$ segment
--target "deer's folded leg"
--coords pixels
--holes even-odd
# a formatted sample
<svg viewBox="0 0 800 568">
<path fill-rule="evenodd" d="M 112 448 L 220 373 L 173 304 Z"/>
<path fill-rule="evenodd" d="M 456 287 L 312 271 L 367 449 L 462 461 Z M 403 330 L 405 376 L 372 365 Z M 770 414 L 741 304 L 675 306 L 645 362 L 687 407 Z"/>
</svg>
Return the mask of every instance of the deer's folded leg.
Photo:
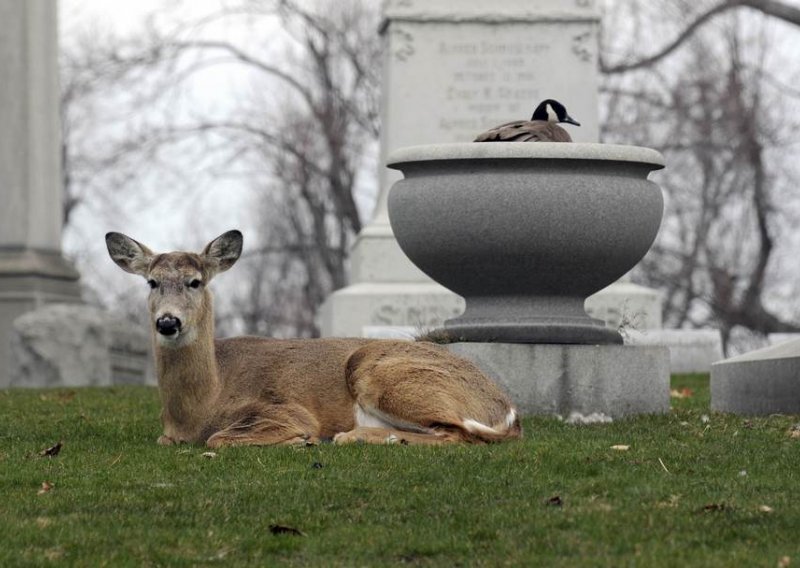
<svg viewBox="0 0 800 568">
<path fill-rule="evenodd" d="M 300 405 L 292 404 L 266 406 L 251 403 L 227 413 L 222 419 L 223 427 L 209 436 L 206 442 L 207 446 L 213 448 L 224 446 L 247 445 L 306 445 L 319 443 L 319 424 L 312 414 Z"/>
</svg>

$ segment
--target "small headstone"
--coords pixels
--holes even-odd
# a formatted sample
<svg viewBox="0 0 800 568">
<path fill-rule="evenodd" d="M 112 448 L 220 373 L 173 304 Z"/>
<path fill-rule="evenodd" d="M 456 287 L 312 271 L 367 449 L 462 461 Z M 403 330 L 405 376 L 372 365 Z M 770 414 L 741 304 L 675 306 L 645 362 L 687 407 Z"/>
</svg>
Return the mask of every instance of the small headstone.
<svg viewBox="0 0 800 568">
<path fill-rule="evenodd" d="M 790 414 L 800 414 L 800 339 L 742 354 L 714 364 L 711 370 L 711 409 L 718 411 L 749 415 Z"/>
</svg>

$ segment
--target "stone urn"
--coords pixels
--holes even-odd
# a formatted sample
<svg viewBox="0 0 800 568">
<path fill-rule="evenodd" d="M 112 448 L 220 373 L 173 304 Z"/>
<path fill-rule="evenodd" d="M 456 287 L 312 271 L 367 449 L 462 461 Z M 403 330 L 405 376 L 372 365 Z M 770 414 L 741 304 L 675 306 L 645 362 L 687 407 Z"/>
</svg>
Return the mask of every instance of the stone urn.
<svg viewBox="0 0 800 568">
<path fill-rule="evenodd" d="M 661 189 L 647 178 L 650 171 L 664 168 L 663 156 L 651 149 L 618 144 L 538 143 L 470 143 L 417 146 L 398 149 L 389 156 L 388 167 L 402 171 L 404 178 L 391 187 L 388 204 L 390 221 L 399 245 L 412 262 L 433 279 L 466 299 L 465 313 L 444 323 L 445 336 L 452 341 L 576 344 L 621 344 L 619 332 L 586 315 L 584 299 L 620 278 L 640 261 L 655 239 L 664 210 Z"/>
</svg>

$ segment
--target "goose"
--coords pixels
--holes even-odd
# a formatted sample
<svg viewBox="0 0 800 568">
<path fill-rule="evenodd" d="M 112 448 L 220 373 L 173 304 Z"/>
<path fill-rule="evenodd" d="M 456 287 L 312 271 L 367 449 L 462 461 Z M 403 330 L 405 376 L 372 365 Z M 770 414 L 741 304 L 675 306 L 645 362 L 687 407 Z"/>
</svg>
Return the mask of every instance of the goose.
<svg viewBox="0 0 800 568">
<path fill-rule="evenodd" d="M 475 138 L 474 142 L 534 142 L 538 141 L 547 142 L 572 142 L 571 135 L 564 129 L 557 123 L 567 123 L 580 126 L 579 122 L 569 116 L 564 105 L 554 99 L 546 99 L 538 105 L 529 121 L 514 121 L 497 126 L 481 134 Z"/>
</svg>

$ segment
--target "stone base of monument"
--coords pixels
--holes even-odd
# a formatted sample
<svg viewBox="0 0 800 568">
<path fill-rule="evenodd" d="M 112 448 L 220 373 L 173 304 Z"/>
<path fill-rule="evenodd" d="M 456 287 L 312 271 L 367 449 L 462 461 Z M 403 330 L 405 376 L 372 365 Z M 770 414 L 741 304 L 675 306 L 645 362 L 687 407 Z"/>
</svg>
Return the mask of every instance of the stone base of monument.
<svg viewBox="0 0 800 568">
<path fill-rule="evenodd" d="M 443 321 L 458 315 L 464 310 L 464 300 L 437 283 L 428 281 L 415 283 L 390 283 L 368 282 L 357 283 L 335 292 L 325 300 L 318 313 L 319 323 L 323 336 L 330 337 L 355 337 L 370 336 L 369 329 L 398 327 L 414 329 L 414 335 L 421 335 L 441 325 Z"/>
<path fill-rule="evenodd" d="M 715 363 L 711 369 L 711 410 L 748 415 L 791 414 L 800 414 L 800 339 L 746 353 Z"/>
<path fill-rule="evenodd" d="M 644 331 L 628 330 L 623 333 L 625 337 L 625 343 L 629 345 L 652 346 L 662 346 L 669 349 L 671 373 L 709 373 L 713 363 L 720 361 L 723 357 L 721 333 L 717 330 L 656 329 L 649 329 Z"/>
<path fill-rule="evenodd" d="M 464 342 L 447 345 L 452 352 L 473 362 L 505 389 L 521 412 L 526 415 L 557 415 L 562 417 L 598 415 L 614 418 L 631 415 L 665 413 L 669 411 L 669 353 L 667 348 L 652 346 L 528 344 L 488 343 L 468 343 Z"/>
<path fill-rule="evenodd" d="M 50 304 L 16 318 L 11 342 L 10 383 L 2 386 L 19 387 L 58 387 L 103 386 L 125 384 L 155 384 L 149 349 L 149 340 L 147 332 L 102 310 L 84 305 L 68 304 Z"/>
</svg>

